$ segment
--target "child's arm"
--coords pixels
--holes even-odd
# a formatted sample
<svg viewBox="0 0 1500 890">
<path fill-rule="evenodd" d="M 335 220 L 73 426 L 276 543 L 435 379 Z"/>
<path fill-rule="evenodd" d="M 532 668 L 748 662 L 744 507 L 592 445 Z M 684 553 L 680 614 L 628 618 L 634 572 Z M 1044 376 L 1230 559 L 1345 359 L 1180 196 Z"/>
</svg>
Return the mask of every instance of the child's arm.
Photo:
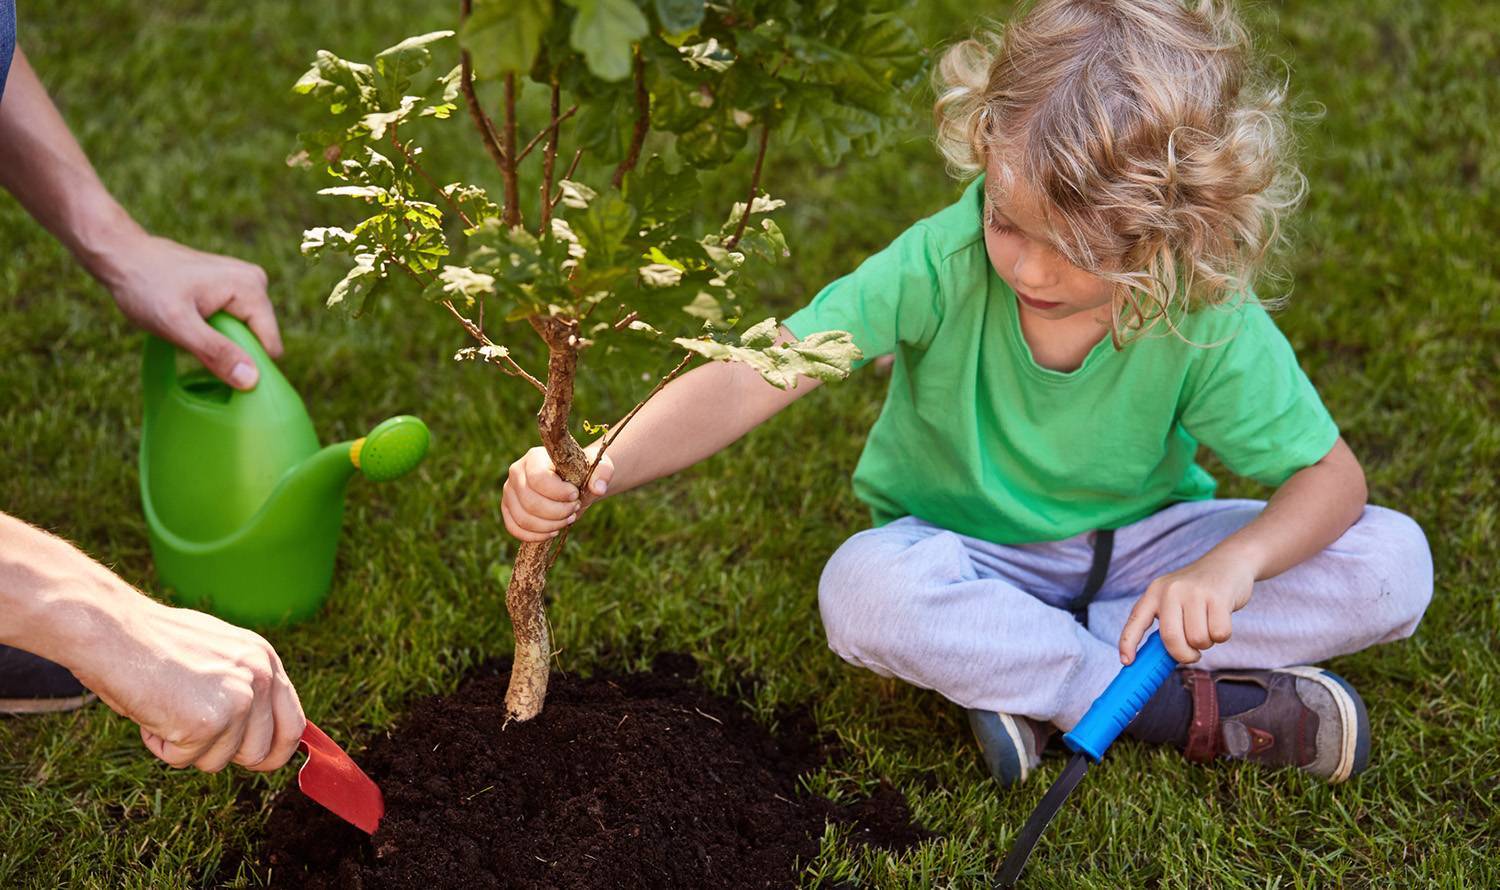
<svg viewBox="0 0 1500 890">
<path fill-rule="evenodd" d="M 1172 656 L 1183 665 L 1198 661 L 1202 651 L 1231 638 L 1230 613 L 1243 607 L 1251 597 L 1253 582 L 1276 576 L 1323 551 L 1357 521 L 1365 505 L 1367 492 L 1362 466 L 1341 437 L 1329 453 L 1318 462 L 1295 473 L 1279 487 L 1262 512 L 1246 526 L 1225 539 L 1196 562 L 1155 580 L 1136 604 L 1124 626 L 1118 643 L 1123 664 L 1132 663 L 1138 644 L 1154 619 L 1159 619 L 1160 636 Z"/>
<path fill-rule="evenodd" d="M 794 388 L 783 391 L 766 382 L 757 371 L 742 363 L 716 362 L 697 368 L 666 386 L 641 409 L 612 439 L 585 495 L 557 475 L 545 448 L 535 447 L 511 465 L 501 503 L 506 529 L 523 541 L 545 541 L 573 521 L 582 509 L 608 492 L 617 494 L 681 470 L 713 455 L 819 385 L 816 379 L 801 377 Z M 585 449 L 592 459 L 602 442 L 602 438 Z M 777 342 L 795 339 L 784 327 Z"/>
</svg>

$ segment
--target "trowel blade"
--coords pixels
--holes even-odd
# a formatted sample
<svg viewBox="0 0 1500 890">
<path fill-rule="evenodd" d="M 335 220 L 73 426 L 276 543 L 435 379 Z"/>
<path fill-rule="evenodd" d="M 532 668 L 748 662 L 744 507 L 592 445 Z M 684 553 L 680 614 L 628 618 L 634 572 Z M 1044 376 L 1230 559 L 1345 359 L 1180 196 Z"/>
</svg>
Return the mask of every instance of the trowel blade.
<svg viewBox="0 0 1500 890">
<path fill-rule="evenodd" d="M 341 818 L 369 834 L 374 834 L 385 811 L 383 796 L 379 788 L 331 738 L 309 720 L 298 746 L 308 756 L 298 774 L 298 784 L 303 793 Z"/>
<path fill-rule="evenodd" d="M 1006 888 L 1014 887 L 1022 872 L 1031 853 L 1048 825 L 1072 791 L 1082 781 L 1091 762 L 1083 752 L 1074 754 L 1030 816 L 1012 846 L 998 873 L 996 886 Z"/>
</svg>

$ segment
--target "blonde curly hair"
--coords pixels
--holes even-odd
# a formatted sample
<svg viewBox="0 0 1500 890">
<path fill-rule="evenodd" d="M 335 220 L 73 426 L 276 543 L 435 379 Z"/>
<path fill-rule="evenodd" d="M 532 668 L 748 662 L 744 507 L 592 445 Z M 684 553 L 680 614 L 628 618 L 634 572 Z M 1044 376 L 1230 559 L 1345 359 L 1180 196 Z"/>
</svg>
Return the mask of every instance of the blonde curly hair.
<svg viewBox="0 0 1500 890">
<path fill-rule="evenodd" d="M 971 178 L 993 157 L 1004 181 L 1021 180 L 1042 202 L 1053 245 L 1068 261 L 1117 285 L 1112 328 L 1116 346 L 1162 321 L 1174 332 L 1181 313 L 1243 295 L 1282 236 L 1282 218 L 1302 200 L 1306 182 L 1290 159 L 1291 138 L 1283 108 L 1286 88 L 1252 69 L 1249 36 L 1227 4 L 1210 0 L 1038 0 L 1002 30 L 984 31 L 945 50 L 934 73 L 936 142 L 954 176 Z"/>
</svg>

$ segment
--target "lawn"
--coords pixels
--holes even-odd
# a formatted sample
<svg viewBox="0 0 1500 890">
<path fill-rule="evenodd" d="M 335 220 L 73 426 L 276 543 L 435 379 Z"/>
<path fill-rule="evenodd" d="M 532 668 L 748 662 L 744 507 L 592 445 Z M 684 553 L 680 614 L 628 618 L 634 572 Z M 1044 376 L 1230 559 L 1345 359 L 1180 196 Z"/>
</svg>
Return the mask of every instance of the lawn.
<svg viewBox="0 0 1500 890">
<path fill-rule="evenodd" d="M 1055 822 L 1028 871 L 1032 887 L 1500 887 L 1500 602 L 1493 544 L 1500 510 L 1500 286 L 1494 237 L 1500 226 L 1500 5 L 1327 0 L 1252 8 L 1258 42 L 1289 66 L 1310 196 L 1285 262 L 1293 294 L 1279 320 L 1367 471 L 1373 501 L 1409 512 L 1431 536 L 1438 592 L 1415 638 L 1333 662 L 1368 700 L 1376 738 L 1370 771 L 1343 788 L 1245 766 L 1193 767 L 1175 753 L 1122 741 Z M 448 13 L 420 3 L 190 0 L 100 0 L 87 4 L 20 3 L 20 39 L 108 185 L 148 228 L 202 248 L 234 253 L 268 269 L 288 348 L 282 368 L 301 391 L 324 441 L 356 437 L 388 414 L 417 413 L 434 429 L 433 452 L 418 473 L 388 486 L 352 485 L 335 589 L 317 621 L 271 634 L 313 719 L 356 749 L 390 725 L 414 696 L 452 689 L 467 667 L 508 651 L 502 587 L 514 547 L 497 518 L 505 467 L 536 440 L 529 389 L 450 357 L 464 337 L 441 311 L 420 302 L 382 304 L 358 322 L 324 310 L 321 299 L 340 270 L 309 266 L 296 250 L 302 228 L 335 221 L 313 175 L 284 165 L 307 110 L 288 91 L 318 47 L 361 59 L 407 35 L 451 24 Z M 869 519 L 846 485 L 886 381 L 868 370 L 812 395 L 720 457 L 591 512 L 553 574 L 551 615 L 561 672 L 644 666 L 659 651 L 692 652 L 716 688 L 754 676 L 756 713 L 804 703 L 843 744 L 843 757 L 807 780 L 812 791 L 852 796 L 888 780 L 906 795 L 918 822 L 942 836 L 904 855 L 857 852 L 834 832 L 803 875 L 806 886 L 974 887 L 993 869 L 1063 761 L 1051 758 L 1039 779 L 1008 793 L 988 782 L 955 705 L 847 666 L 825 648 L 815 606 L 821 562 Z M 139 341 L 102 292 L 9 198 L 0 198 L 0 467 L 0 509 L 64 535 L 149 592 L 155 583 L 137 491 Z M 100 706 L 67 716 L 0 721 L 0 887 L 257 886 L 265 877 L 253 849 L 271 797 L 293 774 L 175 773 L 148 757 L 133 726 Z M 915 95 L 909 137 L 881 155 L 829 170 L 772 149 L 766 187 L 791 202 L 780 218 L 796 255 L 764 283 L 766 304 L 779 316 L 957 193 L 930 144 L 922 97 Z M 641 390 L 640 368 L 618 371 L 581 390 L 582 417 L 614 420 Z M 484 176 L 484 156 L 459 120 L 431 150 L 455 178 Z M 969 4 L 920 4 L 920 29 L 932 45 L 964 31 Z M 1266 494 L 1233 480 L 1225 494 Z"/>
</svg>

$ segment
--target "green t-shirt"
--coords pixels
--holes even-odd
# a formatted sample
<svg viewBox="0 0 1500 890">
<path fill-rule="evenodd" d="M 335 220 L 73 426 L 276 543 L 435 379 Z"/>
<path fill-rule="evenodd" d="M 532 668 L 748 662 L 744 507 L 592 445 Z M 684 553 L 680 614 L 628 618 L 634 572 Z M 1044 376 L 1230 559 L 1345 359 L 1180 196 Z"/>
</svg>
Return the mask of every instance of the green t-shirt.
<svg viewBox="0 0 1500 890">
<path fill-rule="evenodd" d="M 783 324 L 798 337 L 825 330 L 848 330 L 867 359 L 894 352 L 895 363 L 884 407 L 869 436 L 852 480 L 856 494 L 870 506 L 877 526 L 909 514 L 965 535 L 1003 544 L 1058 540 L 1092 529 L 1121 528 L 1176 501 L 1211 499 L 1217 483 L 1194 459 L 1200 442 L 1234 472 L 1274 486 L 1328 454 L 1339 432 L 1283 335 L 1254 297 L 1190 313 L 1178 326 L 1190 343 L 1168 333 L 1150 333 L 1117 351 L 1107 336 L 1093 348 L 1079 368 L 1065 374 L 1036 364 L 1021 333 L 1016 296 L 988 261 L 981 221 L 982 179 L 968 188 L 957 203 L 917 223 L 851 273 L 833 282 Z"/>
</svg>

